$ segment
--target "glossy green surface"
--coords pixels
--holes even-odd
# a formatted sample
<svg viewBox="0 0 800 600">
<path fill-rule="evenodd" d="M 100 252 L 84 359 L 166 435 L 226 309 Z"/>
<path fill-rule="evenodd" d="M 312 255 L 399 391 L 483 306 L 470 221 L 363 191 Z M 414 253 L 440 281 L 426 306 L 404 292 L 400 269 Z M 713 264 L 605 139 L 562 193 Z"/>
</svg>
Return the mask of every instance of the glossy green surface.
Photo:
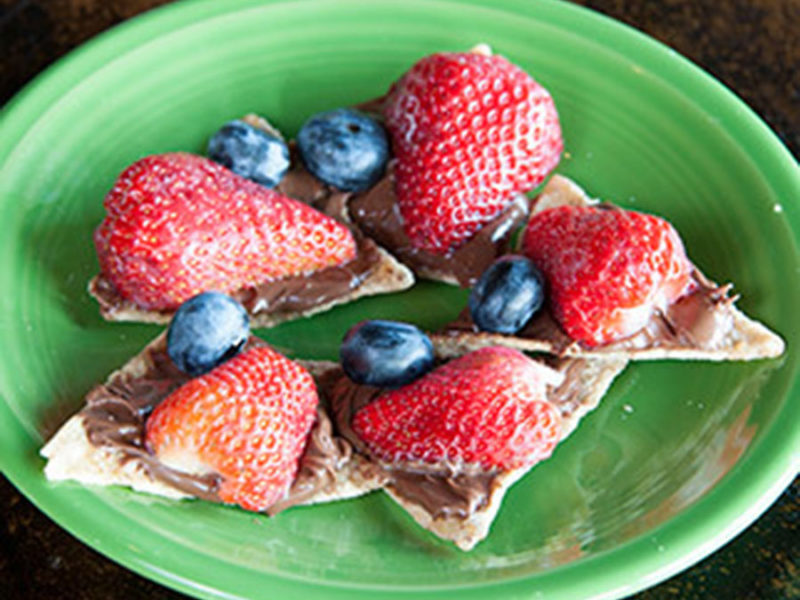
<svg viewBox="0 0 800 600">
<path fill-rule="evenodd" d="M 760 121 L 725 89 L 669 50 L 624 27 L 574 6 L 550 2 L 272 2 L 238 1 L 192 2 L 155 12 L 102 36 L 51 69 L 5 109 L 0 130 L 0 224 L 0 289 L 0 322 L 4 345 L 0 367 L 0 465 L 9 478 L 60 524 L 100 551 L 151 578 L 200 597 L 364 597 L 618 598 L 658 581 L 713 551 L 763 511 L 795 474 L 800 443 L 797 371 L 800 204 L 800 176 L 795 162 Z M 552 92 L 562 117 L 567 154 L 558 170 L 579 180 L 593 194 L 666 216 L 678 227 L 695 262 L 715 280 L 736 280 L 742 308 L 784 334 L 790 351 L 781 359 L 747 364 L 653 363 L 632 365 L 616 382 L 603 403 L 558 450 L 510 491 L 487 541 L 465 554 L 423 532 L 384 495 L 289 511 L 273 519 L 203 502 L 175 502 L 115 489 L 46 483 L 37 451 L 45 437 L 79 406 L 83 394 L 160 332 L 156 326 L 103 323 L 84 287 L 97 268 L 90 236 L 103 214 L 101 200 L 120 170 L 144 154 L 174 150 L 201 151 L 210 133 L 226 120 L 250 111 L 264 113 L 290 136 L 313 111 L 354 103 L 378 95 L 417 58 L 436 50 L 465 50 L 481 40 L 528 70 Z M 399 317 L 433 329 L 459 312 L 464 292 L 426 282 L 403 294 L 359 301 L 320 316 L 263 332 L 265 338 L 298 357 L 333 358 L 342 332 L 358 318 Z"/>
</svg>

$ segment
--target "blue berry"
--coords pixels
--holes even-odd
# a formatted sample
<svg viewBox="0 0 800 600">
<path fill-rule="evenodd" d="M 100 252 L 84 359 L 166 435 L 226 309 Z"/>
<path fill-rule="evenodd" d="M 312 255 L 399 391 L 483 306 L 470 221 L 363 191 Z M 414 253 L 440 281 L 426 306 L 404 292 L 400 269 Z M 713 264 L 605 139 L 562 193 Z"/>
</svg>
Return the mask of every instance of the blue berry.
<svg viewBox="0 0 800 600">
<path fill-rule="evenodd" d="M 381 387 L 398 387 L 411 382 L 431 369 L 434 362 L 433 344 L 428 336 L 415 326 L 405 323 L 380 320 L 372 320 L 359 323 L 352 327 L 345 336 L 340 349 L 340 356 L 342 367 L 348 377 L 357 383 Z"/>
<path fill-rule="evenodd" d="M 505 256 L 495 261 L 482 275 L 470 293 L 468 304 L 472 318 L 478 328 L 484 331 L 507 334 L 513 334 L 519 331 L 541 307 L 544 301 L 544 279 L 537 267 L 527 258 L 520 256 Z"/>
<path fill-rule="evenodd" d="M 303 126 L 297 136 L 298 149 L 306 167 L 315 177 L 341 190 L 350 191 L 359 191 L 369 188 L 383 175 L 389 156 L 389 145 L 386 133 L 382 125 L 372 118 L 355 110 L 343 108 L 313 115 Z"/>
<path fill-rule="evenodd" d="M 205 292 L 193 297 L 182 304 L 173 317 L 167 332 L 167 353 L 179 369 L 193 376 L 201 375 L 226 361 L 239 353 L 249 336 L 249 317 L 242 305 L 229 296 L 218 292 Z"/>
<path fill-rule="evenodd" d="M 235 120 L 226 124 L 210 138 L 207 151 L 209 158 L 228 168 L 237 174 L 270 188 L 276 187 L 289 168 L 289 152 L 286 143 L 278 137 L 269 134 L 240 120 Z"/>
</svg>

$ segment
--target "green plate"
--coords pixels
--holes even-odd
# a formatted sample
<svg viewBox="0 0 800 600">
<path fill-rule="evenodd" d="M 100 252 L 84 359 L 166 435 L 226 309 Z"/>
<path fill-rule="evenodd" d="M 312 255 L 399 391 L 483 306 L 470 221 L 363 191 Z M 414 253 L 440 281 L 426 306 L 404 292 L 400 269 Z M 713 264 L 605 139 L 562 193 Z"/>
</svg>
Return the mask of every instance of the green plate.
<svg viewBox="0 0 800 600">
<path fill-rule="evenodd" d="M 4 110 L 1 133 L 0 221 L 2 362 L 0 369 L 0 463 L 5 474 L 46 513 L 92 547 L 147 577 L 199 597 L 255 597 L 396 598 L 415 596 L 474 598 L 616 598 L 655 583 L 701 559 L 745 527 L 770 504 L 795 475 L 800 441 L 797 371 L 800 203 L 800 178 L 795 161 L 761 121 L 725 88 L 665 47 L 628 28 L 575 6 L 547 1 L 262 2 L 189 2 L 154 12 L 99 37 L 43 74 Z M 314 111 L 354 103 L 380 94 L 418 57 L 439 50 L 464 50 L 483 40 L 525 68 L 552 91 L 563 120 L 567 154 L 558 170 L 581 181 L 591 193 L 668 217 L 682 233 L 691 256 L 710 277 L 736 281 L 743 309 L 785 335 L 789 350 L 781 360 L 748 363 L 662 362 L 632 365 L 616 382 L 604 402 L 557 451 L 511 490 L 487 540 L 465 554 L 425 533 L 382 494 L 344 502 L 292 510 L 273 519 L 199 501 L 175 502 L 127 491 L 45 482 L 38 450 L 46 436 L 80 405 L 82 395 L 160 331 L 154 326 L 104 323 L 84 287 L 97 268 L 90 235 L 103 216 L 101 199 L 123 167 L 145 154 L 177 150 L 201 151 L 210 133 L 225 121 L 251 110 L 266 114 L 289 135 Z M 263 333 L 270 341 L 300 357 L 332 358 L 347 326 L 364 317 L 396 317 L 435 328 L 456 314 L 465 297 L 458 289 L 423 283 L 405 294 L 362 301 Z"/>
</svg>

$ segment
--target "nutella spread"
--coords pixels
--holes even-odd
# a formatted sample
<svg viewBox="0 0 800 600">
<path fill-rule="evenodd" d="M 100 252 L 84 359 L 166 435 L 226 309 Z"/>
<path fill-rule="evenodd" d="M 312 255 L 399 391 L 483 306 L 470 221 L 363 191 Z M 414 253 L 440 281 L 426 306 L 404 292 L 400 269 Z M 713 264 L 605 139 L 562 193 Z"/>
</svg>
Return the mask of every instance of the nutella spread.
<svg viewBox="0 0 800 600">
<path fill-rule="evenodd" d="M 690 347 L 704 349 L 716 349 L 733 326 L 732 305 L 738 297 L 729 295 L 731 285 L 717 286 L 695 269 L 692 274 L 692 290 L 662 311 L 655 311 L 644 328 L 627 338 L 602 346 L 602 350 L 628 350 L 648 348 L 662 348 L 669 349 Z M 570 338 L 562 329 L 546 306 L 542 311 L 531 319 L 514 337 L 547 341 L 552 345 L 554 351 L 561 355 L 566 354 L 569 348 L 576 345 L 582 347 L 582 343 Z M 473 321 L 468 309 L 464 309 L 455 321 L 446 326 L 443 333 L 457 334 L 463 332 L 476 333 L 480 331 Z"/>
<path fill-rule="evenodd" d="M 347 217 L 365 234 L 387 249 L 418 274 L 440 278 L 452 278 L 464 287 L 472 286 L 488 266 L 498 257 L 509 251 L 511 234 L 523 223 L 529 213 L 529 200 L 523 195 L 518 195 L 507 208 L 483 227 L 463 245 L 443 255 L 428 252 L 414 247 L 405 233 L 394 189 L 393 160 L 389 163 L 386 174 L 368 190 L 355 194 L 343 192 L 317 179 L 306 170 L 299 156 L 293 151 L 292 168 L 284 177 L 276 189 L 283 194 L 307 203 L 327 214 L 340 218 L 340 208 L 346 205 Z"/>
<path fill-rule="evenodd" d="M 304 312 L 348 294 L 370 276 L 381 260 L 377 246 L 373 241 L 356 233 L 357 253 L 355 258 L 341 265 L 335 265 L 304 275 L 287 277 L 241 290 L 234 295 L 251 314 L 266 313 L 274 314 L 281 313 Z"/>
<path fill-rule="evenodd" d="M 87 403 L 80 413 L 90 443 L 97 446 L 110 446 L 121 452 L 125 460 L 137 459 L 151 477 L 183 492 L 203 499 L 220 502 L 217 491 L 220 480 L 219 475 L 212 473 L 199 475 L 182 472 L 166 466 L 145 448 L 145 421 L 156 405 L 190 378 L 178 370 L 169 358 L 163 345 L 156 348 L 148 348 L 145 355 L 146 369 L 140 375 L 115 374 L 107 384 L 95 387 L 87 397 Z M 311 431 L 294 481 L 284 497 L 267 510 L 270 515 L 307 500 L 320 491 L 329 491 L 335 482 L 337 469 L 351 456 L 351 449 L 345 441 L 333 436 L 332 425 L 325 411 L 318 407 L 316 421 Z M 247 347 L 263 344 L 258 338 L 251 337 Z"/>
<path fill-rule="evenodd" d="M 273 314 L 303 312 L 348 294 L 370 276 L 382 260 L 375 242 L 356 233 L 357 253 L 355 258 L 343 264 L 330 266 L 307 274 L 290 276 L 242 289 L 232 295 L 243 304 L 250 314 Z M 114 312 L 118 309 L 131 304 L 122 298 L 111 282 L 101 274 L 93 280 L 91 290 L 100 304 L 102 312 Z M 159 311 L 168 317 L 173 311 Z"/>
<path fill-rule="evenodd" d="M 394 188 L 393 170 L 390 165 L 387 174 L 374 187 L 349 200 L 349 216 L 363 232 L 391 251 L 400 260 L 411 267 L 414 271 L 426 275 L 451 276 L 463 287 L 471 287 L 496 258 L 508 252 L 511 235 L 526 218 L 529 210 L 529 200 L 524 196 L 520 195 L 494 219 L 482 227 L 475 235 L 462 245 L 442 255 L 429 252 L 414 247 L 405 233 Z"/>
<path fill-rule="evenodd" d="M 420 464 L 414 465 L 389 465 L 372 457 L 367 447 L 351 428 L 352 417 L 358 410 L 378 397 L 382 392 L 381 388 L 357 384 L 350 380 L 341 369 L 334 369 L 319 380 L 320 392 L 327 398 L 339 434 L 345 439 L 360 453 L 366 456 L 383 471 L 387 479 L 387 486 L 400 496 L 423 506 L 434 517 L 454 517 L 466 519 L 477 510 L 486 506 L 491 492 L 496 485 L 498 472 L 457 473 L 446 465 L 429 466 Z"/>
<path fill-rule="evenodd" d="M 420 505 L 434 518 L 458 518 L 466 520 L 475 512 L 486 507 L 495 489 L 501 485 L 499 470 L 463 469 L 454 465 L 398 464 L 388 464 L 373 457 L 364 443 L 352 429 L 351 422 L 354 414 L 361 408 L 376 399 L 383 391 L 379 388 L 355 383 L 346 376 L 338 367 L 318 379 L 319 391 L 327 400 L 337 431 L 358 452 L 366 456 L 379 468 L 383 470 L 387 480 L 386 486 L 399 496 L 409 501 Z M 578 375 L 585 361 L 574 359 L 566 360 L 554 359 L 551 366 L 565 374 L 564 381 L 559 387 L 551 391 L 548 400 L 555 405 L 564 416 L 570 416 L 579 406 L 582 391 Z"/>
</svg>

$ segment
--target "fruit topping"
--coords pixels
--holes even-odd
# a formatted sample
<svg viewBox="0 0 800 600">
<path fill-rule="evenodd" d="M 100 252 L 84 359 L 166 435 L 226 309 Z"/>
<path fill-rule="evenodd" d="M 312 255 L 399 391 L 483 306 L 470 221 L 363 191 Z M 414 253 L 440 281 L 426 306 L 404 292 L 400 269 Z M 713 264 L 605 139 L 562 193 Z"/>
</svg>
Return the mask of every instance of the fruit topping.
<svg viewBox="0 0 800 600">
<path fill-rule="evenodd" d="M 276 187 L 289 168 L 289 152 L 286 143 L 279 137 L 261 130 L 241 120 L 235 120 L 226 124 L 211 137 L 208 144 L 207 153 L 212 160 L 228 168 L 237 174 L 270 188 Z"/>
<path fill-rule="evenodd" d="M 523 256 L 504 256 L 494 262 L 482 275 L 470 293 L 468 304 L 472 319 L 479 328 L 484 331 L 507 334 L 513 334 L 519 331 L 544 304 L 544 278 L 533 262 Z"/>
<path fill-rule="evenodd" d="M 341 108 L 314 115 L 304 123 L 297 136 L 297 143 L 300 154 L 307 169 L 320 180 L 341 190 L 348 191 L 361 191 L 370 187 L 383 175 L 389 155 L 389 145 L 386 133 L 381 124 L 371 117 L 351 109 Z"/>
<path fill-rule="evenodd" d="M 562 206 L 545 210 L 531 218 L 523 234 L 523 252 L 542 270 L 548 285 L 551 310 L 566 334 L 590 347 L 610 343 L 633 335 L 645 326 L 656 310 L 663 310 L 690 289 L 692 268 L 678 233 L 667 221 L 651 215 L 620 209 L 597 207 Z"/>
<path fill-rule="evenodd" d="M 202 376 L 190 380 L 167 397 L 153 412 L 146 423 L 146 442 L 149 449 L 166 465 L 179 471 L 200 474 L 216 473 L 221 477 L 217 493 L 222 502 L 237 504 L 248 510 L 263 511 L 283 496 L 295 477 L 308 434 L 314 422 L 318 398 L 314 380 L 304 368 L 264 346 L 249 349 Z"/>
<path fill-rule="evenodd" d="M 119 177 L 104 201 L 107 216 L 95 232 L 94 238 L 102 273 L 122 297 L 147 310 L 173 310 L 190 297 L 209 289 L 230 293 L 246 287 L 292 275 L 299 275 L 352 260 L 356 254 L 356 243 L 351 232 L 343 225 L 308 206 L 241 177 L 208 159 L 184 153 L 147 156 L 127 168 Z"/>
<path fill-rule="evenodd" d="M 249 337 L 249 317 L 243 306 L 228 295 L 213 291 L 199 294 L 183 303 L 172 317 L 167 334 L 167 348 L 168 354 L 177 367 L 189 375 L 196 376 L 207 372 L 239 353 Z"/>
<path fill-rule="evenodd" d="M 400 322 L 380 320 L 359 322 L 347 332 L 340 349 L 341 365 L 348 377 L 357 383 L 381 387 L 397 387 L 410 383 L 431 369 L 434 361 L 433 343 L 420 329 L 410 324 Z"/>
<path fill-rule="evenodd" d="M 396 191 L 405 231 L 414 246 L 434 253 L 443 254 L 457 247 L 504 210 L 516 196 L 537 186 L 558 163 L 563 145 L 558 117 L 553 101 L 548 92 L 521 69 L 500 56 L 471 53 L 435 53 L 418 62 L 390 89 L 383 111 L 396 159 Z"/>
<path fill-rule="evenodd" d="M 563 376 L 517 351 L 502 347 L 488 347 L 470 353 L 446 363 L 406 386 L 385 392 L 357 412 L 353 420 L 353 429 L 377 457 L 387 462 L 420 462 L 438 466 L 478 465 L 484 469 L 513 469 L 531 465 L 549 456 L 560 438 L 561 426 L 559 411 L 546 400 L 546 386 L 560 384 Z"/>
</svg>

